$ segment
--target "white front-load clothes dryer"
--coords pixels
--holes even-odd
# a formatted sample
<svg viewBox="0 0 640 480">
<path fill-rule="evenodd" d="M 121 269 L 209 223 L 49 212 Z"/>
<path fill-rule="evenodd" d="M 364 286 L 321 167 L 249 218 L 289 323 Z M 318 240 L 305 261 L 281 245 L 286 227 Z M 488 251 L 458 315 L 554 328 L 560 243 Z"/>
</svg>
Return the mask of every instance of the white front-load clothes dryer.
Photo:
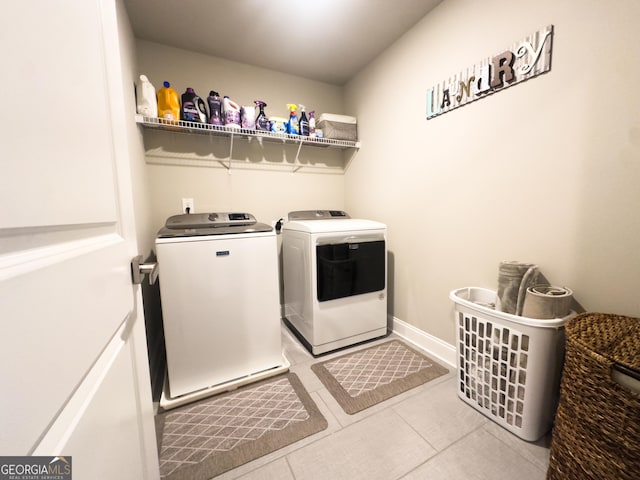
<svg viewBox="0 0 640 480">
<path fill-rule="evenodd" d="M 168 219 L 156 237 L 156 251 L 159 267 L 160 290 L 167 360 L 168 381 L 163 394 L 162 407 L 169 408 L 288 370 L 288 364 L 282 355 L 277 246 L 275 232 L 271 226 L 257 222 L 251 213 L 205 213 L 177 215 Z"/>
<path fill-rule="evenodd" d="M 386 225 L 372 220 L 352 219 L 343 211 L 315 210 L 290 212 L 287 221 L 282 227 L 282 246 L 284 309 L 285 322 L 312 353 L 317 355 L 368 340 L 387 335 L 387 278 Z"/>
</svg>

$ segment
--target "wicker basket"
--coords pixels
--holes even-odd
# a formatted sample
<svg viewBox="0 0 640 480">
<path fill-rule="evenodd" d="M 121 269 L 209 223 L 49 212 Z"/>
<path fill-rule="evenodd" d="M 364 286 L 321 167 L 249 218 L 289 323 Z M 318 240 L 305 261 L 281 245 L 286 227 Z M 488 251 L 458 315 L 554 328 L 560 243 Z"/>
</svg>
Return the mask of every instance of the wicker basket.
<svg viewBox="0 0 640 480">
<path fill-rule="evenodd" d="M 566 354 L 561 384 L 560 399 L 552 439 L 549 468 L 547 472 L 547 480 L 628 480 L 640 478 L 640 393 L 637 389 L 637 376 L 640 372 L 640 318 L 594 313 L 586 313 L 577 316 L 568 322 L 565 328 L 566 340 Z M 621 369 L 624 373 L 621 377 L 631 379 L 624 387 L 614 379 L 620 376 Z"/>
</svg>

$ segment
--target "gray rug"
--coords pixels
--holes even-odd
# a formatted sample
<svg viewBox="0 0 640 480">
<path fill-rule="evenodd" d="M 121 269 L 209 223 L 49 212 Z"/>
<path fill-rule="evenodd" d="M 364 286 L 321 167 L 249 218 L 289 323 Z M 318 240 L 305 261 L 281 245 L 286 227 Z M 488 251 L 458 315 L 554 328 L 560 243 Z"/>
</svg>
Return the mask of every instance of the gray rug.
<svg viewBox="0 0 640 480">
<path fill-rule="evenodd" d="M 312 365 L 311 368 L 347 414 L 353 414 L 429 381 L 448 373 L 448 370 L 428 357 L 398 340 L 393 340 L 375 346 Z"/>
<path fill-rule="evenodd" d="M 208 398 L 158 415 L 157 421 L 158 431 L 161 436 L 160 453 L 160 473 L 163 480 L 206 480 L 327 428 L 327 422 L 295 374 L 289 373 L 243 387 L 235 391 Z"/>
</svg>

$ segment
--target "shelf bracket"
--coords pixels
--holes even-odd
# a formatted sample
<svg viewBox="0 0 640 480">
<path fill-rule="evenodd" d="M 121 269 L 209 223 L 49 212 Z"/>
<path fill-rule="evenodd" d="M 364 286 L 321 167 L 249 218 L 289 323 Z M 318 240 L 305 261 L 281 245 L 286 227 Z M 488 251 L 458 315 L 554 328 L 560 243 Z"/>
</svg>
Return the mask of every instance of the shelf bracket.
<svg viewBox="0 0 640 480">
<path fill-rule="evenodd" d="M 357 154 L 359 150 L 359 144 L 357 147 L 352 150 L 350 155 L 348 159 L 346 161 L 345 159 L 344 167 L 344 171 L 345 173 L 348 169 L 352 161 L 355 157 Z"/>
<path fill-rule="evenodd" d="M 230 146 L 228 158 L 228 164 L 226 164 L 221 160 L 219 160 L 219 162 L 227 171 L 230 176 L 231 172 L 231 166 L 233 150 L 234 138 L 234 133 L 230 131 Z"/>
<path fill-rule="evenodd" d="M 294 163 L 294 167 L 292 173 L 296 172 L 302 168 L 302 166 L 299 162 L 299 156 L 303 143 L 304 137 L 301 136 L 301 137 L 298 143 L 298 146 Z"/>
</svg>

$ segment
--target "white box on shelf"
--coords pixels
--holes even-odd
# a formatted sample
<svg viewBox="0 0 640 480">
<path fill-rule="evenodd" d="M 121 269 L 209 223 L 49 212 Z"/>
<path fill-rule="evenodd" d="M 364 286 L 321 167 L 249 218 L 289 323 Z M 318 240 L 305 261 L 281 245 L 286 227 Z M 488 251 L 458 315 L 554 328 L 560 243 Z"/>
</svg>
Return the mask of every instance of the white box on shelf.
<svg viewBox="0 0 640 480">
<path fill-rule="evenodd" d="M 357 120 L 355 117 L 335 114 L 323 113 L 318 118 L 317 128 L 322 129 L 324 137 L 329 139 L 342 140 L 357 141 Z"/>
</svg>

